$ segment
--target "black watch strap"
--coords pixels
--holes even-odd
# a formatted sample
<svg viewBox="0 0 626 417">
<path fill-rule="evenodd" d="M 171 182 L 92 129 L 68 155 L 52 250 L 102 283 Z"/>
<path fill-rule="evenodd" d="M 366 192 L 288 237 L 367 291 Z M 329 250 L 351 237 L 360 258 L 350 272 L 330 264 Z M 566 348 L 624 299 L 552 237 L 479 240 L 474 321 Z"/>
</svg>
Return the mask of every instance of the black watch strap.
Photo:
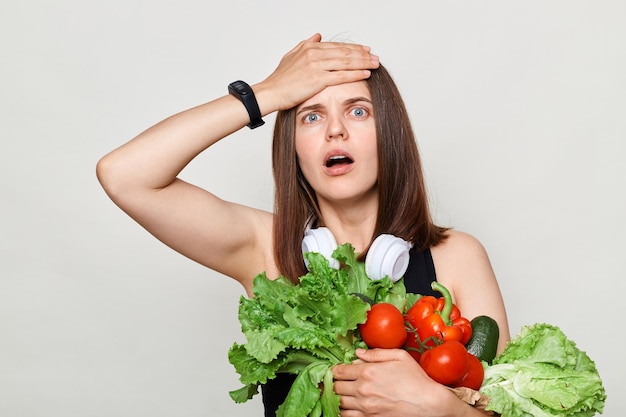
<svg viewBox="0 0 626 417">
<path fill-rule="evenodd" d="M 229 94 L 233 95 L 239 99 L 244 105 L 249 115 L 250 122 L 247 126 L 251 129 L 261 126 L 265 123 L 262 119 L 259 107 L 252 89 L 246 82 L 239 80 L 229 84 L 228 88 Z"/>
</svg>

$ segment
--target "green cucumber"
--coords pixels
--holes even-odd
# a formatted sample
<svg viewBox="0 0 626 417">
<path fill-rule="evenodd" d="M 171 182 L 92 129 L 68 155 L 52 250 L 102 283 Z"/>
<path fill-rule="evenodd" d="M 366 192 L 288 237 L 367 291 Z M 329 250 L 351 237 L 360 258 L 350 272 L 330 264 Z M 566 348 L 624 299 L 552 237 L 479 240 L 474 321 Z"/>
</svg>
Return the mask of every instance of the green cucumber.
<svg viewBox="0 0 626 417">
<path fill-rule="evenodd" d="M 471 320 L 472 331 L 472 335 L 466 346 L 467 351 L 477 357 L 477 358 L 490 364 L 496 356 L 499 337 L 499 327 L 496 321 L 492 318 L 488 316 L 482 315 L 483 316 L 478 316 Z"/>
</svg>

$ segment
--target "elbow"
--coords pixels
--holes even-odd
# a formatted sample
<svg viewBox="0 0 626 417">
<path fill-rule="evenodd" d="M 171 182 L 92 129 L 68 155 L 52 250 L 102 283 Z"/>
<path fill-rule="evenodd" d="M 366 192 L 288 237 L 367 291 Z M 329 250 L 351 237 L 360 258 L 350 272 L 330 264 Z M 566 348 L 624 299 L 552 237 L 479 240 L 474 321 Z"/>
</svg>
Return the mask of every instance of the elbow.
<svg viewBox="0 0 626 417">
<path fill-rule="evenodd" d="M 114 156 L 111 154 L 107 154 L 98 161 L 96 165 L 96 176 L 99 182 L 106 193 L 113 201 L 117 203 L 119 198 L 124 194 L 123 190 L 126 188 L 124 181 L 123 169 L 115 160 Z"/>
</svg>

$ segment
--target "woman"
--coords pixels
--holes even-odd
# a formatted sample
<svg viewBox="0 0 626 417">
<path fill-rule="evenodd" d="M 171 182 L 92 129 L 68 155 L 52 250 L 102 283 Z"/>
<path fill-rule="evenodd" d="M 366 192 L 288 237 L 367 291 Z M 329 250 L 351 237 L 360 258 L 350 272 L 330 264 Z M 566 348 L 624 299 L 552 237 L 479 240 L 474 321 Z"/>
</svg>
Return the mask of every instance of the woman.
<svg viewBox="0 0 626 417">
<path fill-rule="evenodd" d="M 382 233 L 394 234 L 414 244 L 408 274 L 415 275 L 412 291 L 425 293 L 434 277 L 450 290 L 458 306 L 468 319 L 484 313 L 496 319 L 501 329 L 500 350 L 510 337 L 501 294 L 484 248 L 472 236 L 435 226 L 430 218 L 417 150 L 406 111 L 394 83 L 369 48 L 359 45 L 323 42 L 317 33 L 288 52 L 271 75 L 245 92 L 245 84 L 231 85 L 233 93 L 167 118 L 101 159 L 96 172 L 105 190 L 115 203 L 161 241 L 193 260 L 237 280 L 251 296 L 253 278 L 263 270 L 270 277 L 284 275 L 294 280 L 305 272 L 301 248 L 305 227 L 326 226 L 338 243 L 350 242 L 364 256 L 375 237 Z M 335 367 L 335 390 L 341 397 L 342 416 L 405 416 L 482 415 L 455 397 L 448 389 L 430 379 L 408 353 L 402 350 L 373 350 L 359 353 L 359 363 Z M 247 125 L 254 128 L 262 124 L 260 117 L 278 111 L 274 135 L 273 158 L 276 187 L 275 214 L 229 202 L 176 177 L 193 158 L 218 141 Z M 272 415 L 285 387 L 269 386 L 265 393 L 267 415 Z"/>
</svg>

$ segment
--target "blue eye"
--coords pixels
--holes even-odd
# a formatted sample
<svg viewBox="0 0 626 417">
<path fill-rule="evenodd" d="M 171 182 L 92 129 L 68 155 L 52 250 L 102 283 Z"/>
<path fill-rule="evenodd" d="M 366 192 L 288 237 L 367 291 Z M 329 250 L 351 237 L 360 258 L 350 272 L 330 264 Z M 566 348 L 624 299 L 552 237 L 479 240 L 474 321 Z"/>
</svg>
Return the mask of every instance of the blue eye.
<svg viewBox="0 0 626 417">
<path fill-rule="evenodd" d="M 305 122 L 308 123 L 313 123 L 319 120 L 319 115 L 314 113 L 311 113 L 305 116 Z"/>
<path fill-rule="evenodd" d="M 355 107 L 351 112 L 354 116 L 359 117 L 363 117 L 367 115 L 367 111 L 363 108 L 361 107 Z"/>
</svg>

